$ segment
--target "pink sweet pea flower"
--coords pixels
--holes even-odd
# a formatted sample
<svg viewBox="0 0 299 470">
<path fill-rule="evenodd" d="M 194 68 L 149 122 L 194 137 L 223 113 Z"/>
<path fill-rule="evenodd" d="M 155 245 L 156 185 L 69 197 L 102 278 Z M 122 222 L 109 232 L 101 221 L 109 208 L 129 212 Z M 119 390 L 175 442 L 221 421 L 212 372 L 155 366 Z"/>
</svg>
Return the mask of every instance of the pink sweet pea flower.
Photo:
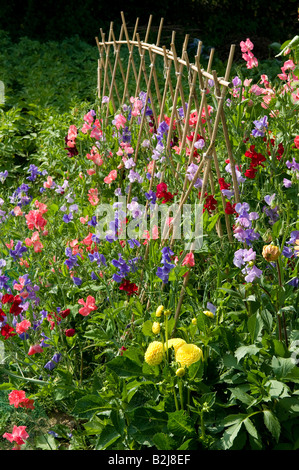
<svg viewBox="0 0 299 470">
<path fill-rule="evenodd" d="M 184 259 L 182 263 L 182 266 L 188 266 L 192 267 L 195 266 L 194 256 L 193 252 L 191 252 L 187 254 Z"/>
<path fill-rule="evenodd" d="M 16 332 L 19 334 L 21 334 L 25 332 L 30 328 L 31 324 L 31 322 L 30 321 L 25 319 L 26 320 L 21 321 L 21 322 L 16 324 Z"/>
<path fill-rule="evenodd" d="M 80 219 L 79 219 L 82 224 L 88 223 L 87 222 L 89 218 L 88 214 L 84 219 L 84 217 L 80 217 Z"/>
<path fill-rule="evenodd" d="M 17 206 L 13 209 L 15 216 L 19 216 L 23 215 L 23 212 L 22 212 L 20 207 L 18 206 Z"/>
<path fill-rule="evenodd" d="M 109 184 L 114 180 L 117 178 L 117 170 L 112 170 L 107 177 L 104 178 L 104 182 L 107 184 Z"/>
<path fill-rule="evenodd" d="M 296 67 L 296 66 L 292 60 L 287 60 L 284 64 L 282 68 L 281 69 L 284 74 L 285 72 L 285 71 L 289 69 L 293 71 Z"/>
<path fill-rule="evenodd" d="M 29 229 L 32 230 L 35 228 L 38 230 L 43 229 L 47 222 L 42 216 L 39 210 L 31 210 L 26 216 L 25 214 L 26 221 Z"/>
<path fill-rule="evenodd" d="M 28 352 L 28 355 L 33 355 L 37 353 L 42 353 L 43 351 L 42 347 L 38 344 L 34 344 L 36 345 L 31 345 Z"/>
<path fill-rule="evenodd" d="M 99 200 L 98 196 L 98 192 L 97 188 L 90 188 L 88 192 L 88 199 L 90 203 L 90 204 L 94 206 L 98 204 Z"/>
<path fill-rule="evenodd" d="M 94 297 L 90 296 L 88 296 L 86 300 L 86 303 L 83 299 L 79 299 L 78 303 L 84 306 L 80 309 L 79 308 L 79 312 L 82 316 L 86 316 L 90 314 L 92 310 L 97 310 L 97 306 L 95 305 L 95 301 Z"/>
<path fill-rule="evenodd" d="M 241 51 L 244 53 L 246 53 L 248 51 L 252 50 L 254 46 L 253 45 L 253 44 L 248 37 L 245 42 L 243 41 L 240 42 Z"/>
<path fill-rule="evenodd" d="M 26 398 L 26 396 L 25 391 L 21 390 L 13 390 L 8 396 L 10 405 L 14 405 L 15 408 L 18 408 L 21 402 L 22 403 Z"/>
<path fill-rule="evenodd" d="M 114 120 L 113 123 L 113 125 L 114 123 L 116 127 L 118 130 L 121 126 L 123 128 L 125 127 L 126 117 L 121 114 L 117 114 L 119 115 L 116 115 Z"/>
<path fill-rule="evenodd" d="M 42 214 L 46 213 L 48 209 L 47 208 L 46 204 L 44 204 L 40 202 L 37 199 L 35 202 L 35 207 L 37 207 L 37 208 L 41 214 Z"/>
<path fill-rule="evenodd" d="M 50 176 L 48 176 L 47 181 L 43 183 L 44 188 L 48 188 L 48 189 L 52 187 L 54 183 L 53 178 Z"/>
<path fill-rule="evenodd" d="M 11 442 L 16 442 L 16 444 L 20 446 L 21 445 L 25 443 L 25 441 L 29 436 L 29 434 L 24 430 L 26 430 L 26 426 L 18 426 L 20 427 L 15 426 L 14 425 L 12 434 L 8 433 L 6 433 L 2 436 Z"/>
<path fill-rule="evenodd" d="M 8 249 L 13 249 L 14 243 L 15 242 L 11 239 L 9 243 L 5 243 L 5 245 L 6 245 Z"/>
<path fill-rule="evenodd" d="M 292 99 L 294 103 L 297 103 L 299 100 L 299 89 L 298 87 L 294 93 L 291 93 Z"/>
</svg>

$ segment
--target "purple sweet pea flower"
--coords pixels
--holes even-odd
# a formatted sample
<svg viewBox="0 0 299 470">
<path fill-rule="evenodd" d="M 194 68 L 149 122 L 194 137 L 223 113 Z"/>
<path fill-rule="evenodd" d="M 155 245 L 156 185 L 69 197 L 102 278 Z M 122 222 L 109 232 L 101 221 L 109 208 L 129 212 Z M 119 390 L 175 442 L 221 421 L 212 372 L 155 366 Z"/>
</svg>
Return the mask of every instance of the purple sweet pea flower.
<svg viewBox="0 0 299 470">
<path fill-rule="evenodd" d="M 255 127 L 252 132 L 252 135 L 255 137 L 263 137 L 267 128 L 268 128 L 268 119 L 266 115 L 259 120 L 253 121 L 253 123 L 255 126 Z"/>
</svg>

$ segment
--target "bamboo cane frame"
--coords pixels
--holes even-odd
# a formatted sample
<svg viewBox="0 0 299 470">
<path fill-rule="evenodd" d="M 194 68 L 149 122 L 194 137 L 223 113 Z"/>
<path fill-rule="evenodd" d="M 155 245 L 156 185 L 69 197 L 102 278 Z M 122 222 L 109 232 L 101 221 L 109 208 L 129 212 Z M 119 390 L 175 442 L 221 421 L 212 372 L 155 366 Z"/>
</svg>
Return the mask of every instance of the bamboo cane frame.
<svg viewBox="0 0 299 470">
<path fill-rule="evenodd" d="M 138 161 L 138 153 L 141 142 L 141 135 L 144 127 L 147 102 L 149 97 L 153 110 L 155 125 L 159 123 L 152 98 L 151 84 L 153 80 L 160 113 L 160 121 L 162 120 L 168 92 L 169 92 L 173 103 L 166 146 L 166 150 L 176 180 L 180 171 L 180 163 L 174 168 L 170 148 L 174 120 L 178 123 L 177 127 L 182 149 L 184 148 L 189 129 L 189 119 L 191 104 L 194 101 L 198 117 L 194 132 L 194 137 L 191 144 L 189 159 L 185 164 L 187 170 L 188 165 L 193 161 L 194 147 L 198 130 L 203 134 L 201 118 L 203 108 L 207 119 L 208 135 L 210 142 L 207 150 L 199 164 L 193 179 L 189 181 L 186 173 L 179 203 L 179 212 L 187 200 L 199 175 L 203 170 L 203 179 L 200 200 L 201 204 L 209 181 L 213 192 L 215 185 L 212 172 L 212 166 L 214 165 L 218 181 L 221 176 L 215 146 L 217 131 L 221 121 L 227 151 L 231 165 L 233 184 L 236 202 L 240 201 L 234 161 L 223 108 L 223 102 L 227 89 L 232 87 L 229 77 L 234 53 L 234 45 L 231 46 L 226 69 L 225 77 L 218 77 L 215 71 L 210 72 L 214 50 L 211 51 L 207 71 L 200 67 L 201 42 L 198 46 L 194 64 L 190 63 L 188 56 L 187 49 L 189 35 L 186 35 L 183 46 L 181 59 L 177 55 L 174 40 L 175 32 L 173 32 L 170 49 L 159 46 L 163 21 L 161 20 L 156 44 L 148 44 L 148 38 L 152 19 L 150 15 L 144 42 L 137 32 L 138 18 L 136 22 L 132 41 L 129 37 L 123 12 L 121 12 L 122 24 L 122 29 L 119 40 L 115 39 L 111 22 L 108 41 L 105 41 L 105 34 L 101 31 L 102 43 L 96 38 L 100 56 L 98 63 L 98 95 L 102 86 L 103 95 L 107 85 L 109 69 L 112 77 L 109 94 L 115 113 L 115 104 L 112 91 L 114 89 L 119 98 L 115 81 L 116 64 L 119 65 L 124 83 L 123 99 L 118 101 L 123 105 L 125 97 L 129 97 L 128 86 L 130 67 L 133 71 L 136 85 L 135 96 L 140 92 L 140 81 L 143 73 L 146 84 L 146 98 L 144 111 L 141 117 L 141 123 L 135 153 L 134 163 Z M 216 115 L 213 125 L 209 122 L 206 95 L 207 82 L 210 78 L 214 80 L 217 108 Z M 164 60 L 164 88 L 162 96 L 159 89 L 155 67 L 155 57 L 161 55 Z M 175 330 L 189 278 L 190 270 L 184 279 L 175 313 Z M 129 57 L 125 76 L 119 56 L 119 52 L 122 45 L 128 45 Z M 188 72 L 189 92 L 186 111 L 186 102 L 182 85 L 182 73 L 186 68 Z M 185 122 L 183 127 L 179 122 L 177 104 L 179 96 L 184 110 Z M 224 212 L 228 238 L 232 242 L 232 235 L 228 215 Z M 133 51 L 137 47 L 140 59 L 138 74 L 133 57 Z M 112 69 L 109 57 L 110 45 L 113 45 L 115 54 L 114 68 Z M 150 59 L 150 72 L 148 77 L 146 71 L 144 55 L 147 51 Z M 171 79 L 171 66 L 174 66 L 176 80 L 174 88 Z M 201 93 L 201 100 L 199 104 L 196 87 L 197 79 L 199 83 L 199 89 Z M 218 234 L 221 238 L 223 234 L 221 226 L 217 223 Z M 143 275 L 138 290 L 138 295 L 141 295 Z M 145 250 L 146 260 L 149 253 L 149 242 Z M 130 182 L 128 197 L 130 202 L 132 186 Z M 221 192 L 222 205 L 225 209 L 225 200 Z M 153 185 L 153 176 L 150 180 L 150 190 Z M 156 164 L 154 160 L 152 175 L 154 174 Z M 174 243 L 173 234 L 170 246 Z M 121 36 L 124 31 L 125 41 Z M 143 291 L 142 302 L 144 297 L 145 291 Z M 104 62 L 103 55 L 107 56 Z M 169 235 L 171 228 L 167 229 Z"/>
</svg>

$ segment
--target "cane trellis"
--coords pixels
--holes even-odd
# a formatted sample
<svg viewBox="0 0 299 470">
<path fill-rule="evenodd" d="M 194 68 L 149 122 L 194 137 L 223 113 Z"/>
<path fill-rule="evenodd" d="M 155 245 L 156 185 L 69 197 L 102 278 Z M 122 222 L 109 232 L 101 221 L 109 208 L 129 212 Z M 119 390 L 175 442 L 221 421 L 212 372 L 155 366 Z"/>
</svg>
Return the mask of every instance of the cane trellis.
<svg viewBox="0 0 299 470">
<path fill-rule="evenodd" d="M 172 33 L 170 48 L 160 46 L 163 23 L 161 18 L 155 44 L 149 44 L 148 41 L 152 25 L 152 17 L 150 15 L 143 42 L 138 31 L 138 18 L 130 40 L 123 11 L 121 14 L 122 22 L 118 40 L 115 36 L 111 22 L 107 41 L 104 32 L 100 30 L 100 38 L 96 37 L 96 41 L 99 52 L 98 69 L 98 96 L 100 100 L 106 95 L 109 99 L 114 113 L 121 109 L 127 100 L 138 95 L 142 90 L 145 94 L 145 102 L 151 104 L 153 122 L 156 129 L 162 120 L 169 100 L 172 106 L 168 107 L 170 115 L 165 154 L 167 158 L 167 167 L 171 170 L 173 178 L 181 188 L 179 203 L 180 210 L 186 203 L 199 176 L 203 175 L 199 204 L 203 202 L 208 184 L 213 192 L 221 177 L 221 171 L 215 145 L 218 129 L 221 123 L 228 158 L 230 163 L 235 203 L 240 202 L 236 170 L 223 107 L 226 93 L 233 86 L 229 80 L 235 47 L 231 44 L 224 77 L 219 77 L 212 67 L 214 49 L 211 49 L 206 70 L 202 68 L 200 63 L 202 44 L 199 40 L 193 63 L 189 60 L 188 49 L 189 35 L 185 36 L 180 57 L 178 56 L 175 44 L 175 32 Z M 186 170 L 194 161 L 194 152 L 198 134 L 205 137 L 206 149 L 198 163 L 198 167 L 190 182 Z M 140 123 L 138 140 L 134 150 L 134 164 L 138 162 L 142 133 L 151 134 L 146 117 L 146 104 Z M 180 149 L 188 148 L 188 158 L 174 161 L 171 150 L 174 137 L 173 130 L 174 122 L 180 144 Z M 226 233 L 229 241 L 233 242 L 231 223 L 228 215 L 225 211 L 226 199 L 220 190 L 224 214 Z M 175 314 L 177 321 L 188 281 L 190 270 L 184 279 Z M 216 105 L 213 120 L 209 118 L 207 93 L 213 93 Z M 174 237 L 169 226 L 165 226 L 162 241 L 171 236 L 170 247 L 174 245 Z M 198 117 L 195 127 L 191 130 L 190 121 L 192 110 L 196 111 Z M 223 237 L 223 228 L 218 218 L 216 228 L 219 236 Z M 145 292 L 141 280 L 138 292 L 143 302 Z M 132 195 L 132 182 L 129 187 L 127 199 L 128 203 Z M 208 90 L 208 82 L 213 81 L 213 91 Z M 160 183 L 165 175 L 165 167 L 161 172 Z M 155 173 L 156 163 L 154 159 L 152 175 Z M 152 189 L 153 177 L 149 181 L 149 189 Z M 183 111 L 183 119 L 179 113 L 179 105 Z M 126 60 L 120 55 L 125 50 Z M 107 107 L 107 119 L 111 108 Z M 148 256 L 148 244 L 144 256 Z M 205 122 L 200 118 L 205 115 Z M 193 139 L 189 137 L 193 131 Z M 176 222 L 174 217 L 172 227 Z"/>
</svg>

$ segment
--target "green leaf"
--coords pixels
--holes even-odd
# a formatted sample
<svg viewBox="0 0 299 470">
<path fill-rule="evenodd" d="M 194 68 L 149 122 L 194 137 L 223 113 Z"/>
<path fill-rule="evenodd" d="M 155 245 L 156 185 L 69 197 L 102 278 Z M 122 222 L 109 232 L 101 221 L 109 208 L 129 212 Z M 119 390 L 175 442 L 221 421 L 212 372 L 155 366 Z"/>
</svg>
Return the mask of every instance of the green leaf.
<svg viewBox="0 0 299 470">
<path fill-rule="evenodd" d="M 278 442 L 280 436 L 281 428 L 279 421 L 275 415 L 269 410 L 263 410 L 264 424 L 275 439 Z"/>
<path fill-rule="evenodd" d="M 247 324 L 249 332 L 251 336 L 251 341 L 253 342 L 257 340 L 260 336 L 263 328 L 263 322 L 259 314 L 252 314 L 248 319 Z"/>
<path fill-rule="evenodd" d="M 229 388 L 230 392 L 231 392 L 233 397 L 234 397 L 240 401 L 247 406 L 250 407 L 251 405 L 254 401 L 255 400 L 240 387 L 236 387 L 234 388 Z"/>
<path fill-rule="evenodd" d="M 185 411 L 182 410 L 168 413 L 168 427 L 169 431 L 175 435 L 181 436 L 192 437 L 195 435 L 194 425 L 190 417 L 186 413 Z"/>
<path fill-rule="evenodd" d="M 237 437 L 240 430 L 243 424 L 243 416 L 242 414 L 242 418 L 238 418 L 235 423 L 228 427 L 225 431 L 221 440 L 223 444 L 224 450 L 228 449 L 232 447 L 235 439 Z"/>
<path fill-rule="evenodd" d="M 135 377 L 140 377 L 143 375 L 142 372 L 142 367 L 134 361 L 129 358 L 130 357 L 122 356 L 117 356 L 111 361 L 107 363 L 107 368 L 113 371 L 117 376 L 121 378 Z"/>
<path fill-rule="evenodd" d="M 130 421 L 131 423 L 128 428 L 128 434 L 137 442 L 143 445 L 148 445 L 153 446 L 153 436 L 160 432 L 166 433 L 167 415 L 164 411 L 158 411 L 151 407 L 140 407 L 134 410 L 134 411 L 130 416 Z"/>
<path fill-rule="evenodd" d="M 288 358 L 276 357 L 274 356 L 272 359 L 271 365 L 274 373 L 277 379 L 281 379 L 287 377 L 287 376 L 291 371 L 294 367 L 296 367 L 292 358 Z"/>
<path fill-rule="evenodd" d="M 40 449 L 45 450 L 55 450 L 57 449 L 57 445 L 54 436 L 47 434 L 41 434 L 43 435 L 38 435 L 35 439 L 35 446 Z"/>
<path fill-rule="evenodd" d="M 145 336 L 153 336 L 152 327 L 153 323 L 152 320 L 148 320 L 144 322 L 142 326 L 142 332 L 144 335 Z"/>
<path fill-rule="evenodd" d="M 251 355 L 255 355 L 259 352 L 260 348 L 252 344 L 253 345 L 246 346 L 242 346 L 238 348 L 235 352 L 235 357 L 237 358 L 238 362 L 245 356 L 248 354 Z"/>
<path fill-rule="evenodd" d="M 154 444 L 158 450 L 170 450 L 175 449 L 175 443 L 173 439 L 167 434 L 161 432 L 155 434 L 152 439 Z"/>
<path fill-rule="evenodd" d="M 113 444 L 114 444 L 117 439 L 119 439 L 120 435 L 114 427 L 114 426 L 110 425 L 106 425 L 96 443 L 95 450 L 104 450 L 108 448 Z"/>
<path fill-rule="evenodd" d="M 87 395 L 77 400 L 77 401 L 72 411 L 73 415 L 79 418 L 84 419 L 90 419 L 98 412 L 108 410 L 113 407 L 103 398 L 98 395 Z"/>
<path fill-rule="evenodd" d="M 244 424 L 247 431 L 254 439 L 258 439 L 258 437 L 259 437 L 256 429 L 249 417 L 248 417 L 244 420 Z"/>
</svg>

